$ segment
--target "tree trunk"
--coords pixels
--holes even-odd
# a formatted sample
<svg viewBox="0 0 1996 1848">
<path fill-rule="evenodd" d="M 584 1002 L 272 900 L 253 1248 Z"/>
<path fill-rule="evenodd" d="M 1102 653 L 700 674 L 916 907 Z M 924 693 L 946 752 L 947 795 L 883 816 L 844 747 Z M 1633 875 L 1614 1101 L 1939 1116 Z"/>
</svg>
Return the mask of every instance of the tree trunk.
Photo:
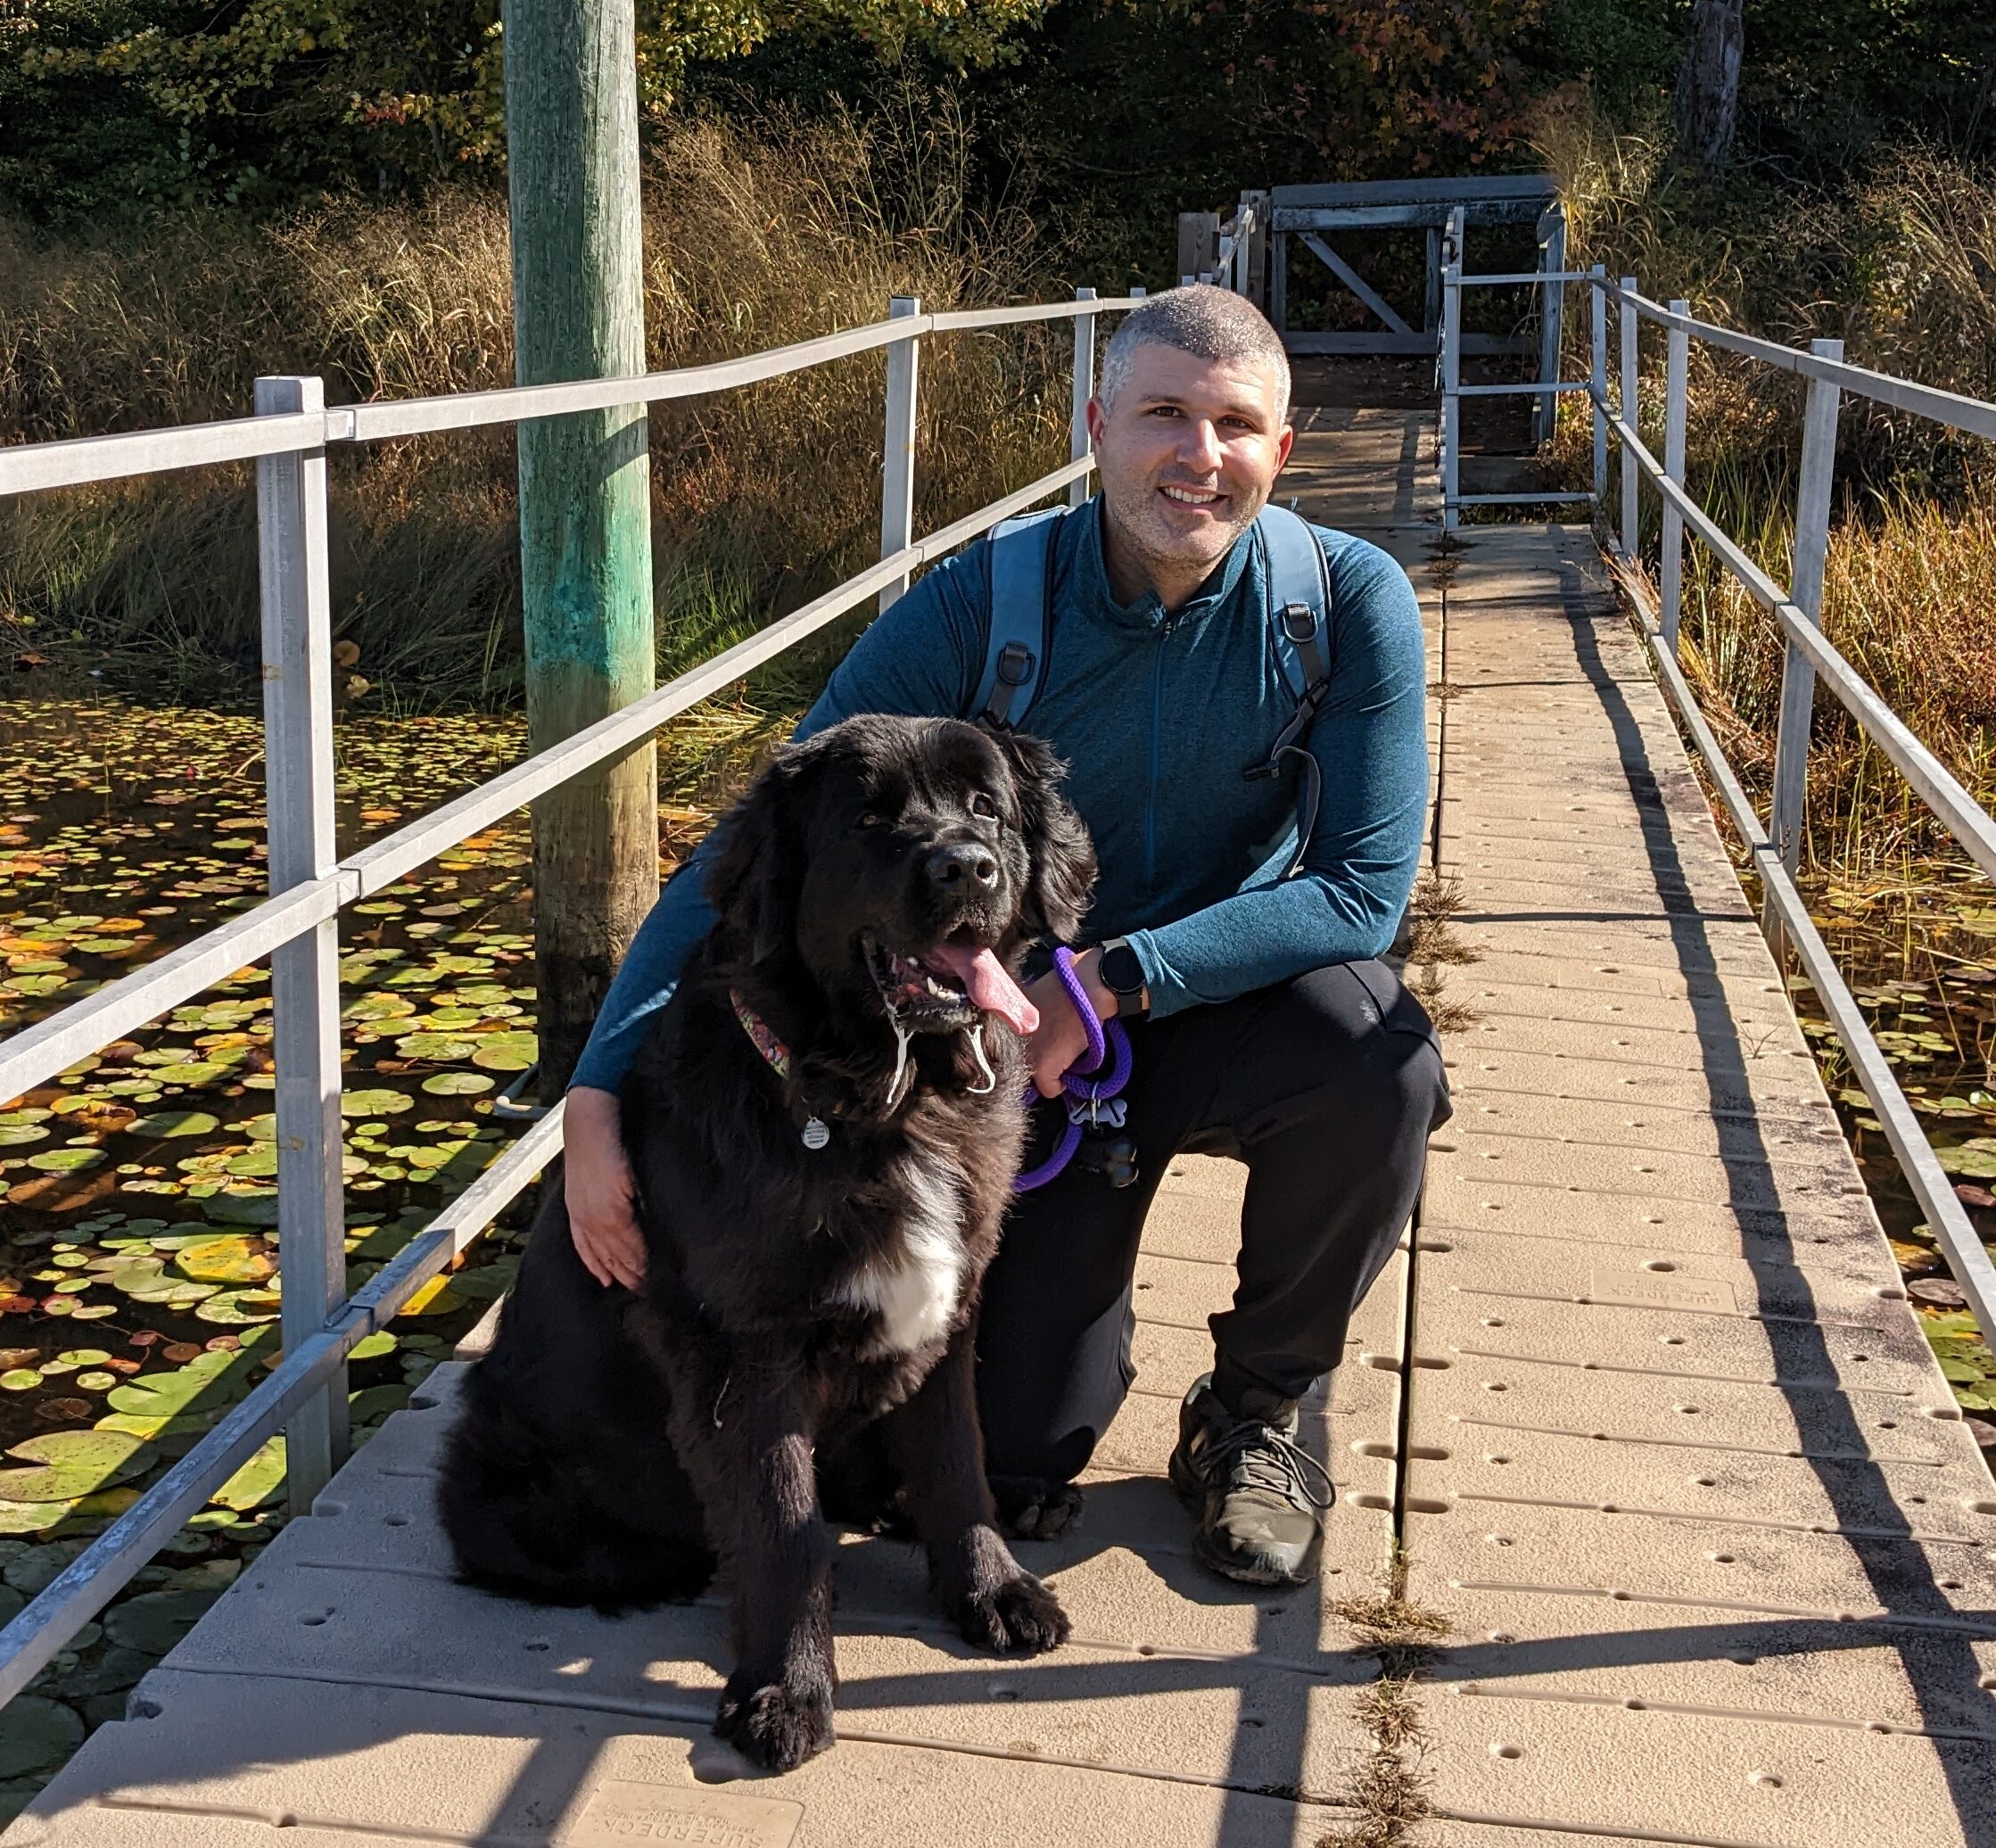
<svg viewBox="0 0 1996 1848">
<path fill-rule="evenodd" d="M 644 362 L 633 0 L 507 0 L 503 11 L 517 380 L 523 385 L 642 373 Z M 647 413 L 639 406 L 529 421 L 516 426 L 530 747 L 539 753 L 651 690 L 655 677 Z M 565 1087 L 613 972 L 658 892 L 656 755 L 650 741 L 575 779 L 533 804 L 534 877 L 542 1100 Z"/>
<path fill-rule="evenodd" d="M 1744 44 L 1743 0 L 1695 0 L 1689 40 L 1675 87 L 1675 116 L 1681 150 L 1703 167 L 1720 166 L 1728 154 L 1736 127 Z"/>
</svg>

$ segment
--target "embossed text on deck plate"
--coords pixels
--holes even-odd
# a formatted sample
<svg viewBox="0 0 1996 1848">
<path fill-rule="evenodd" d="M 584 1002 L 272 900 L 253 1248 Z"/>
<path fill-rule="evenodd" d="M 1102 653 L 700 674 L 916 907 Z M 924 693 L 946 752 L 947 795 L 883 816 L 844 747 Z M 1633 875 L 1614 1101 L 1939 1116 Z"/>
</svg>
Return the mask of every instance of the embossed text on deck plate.
<svg viewBox="0 0 1996 1848">
<path fill-rule="evenodd" d="M 561 1837 L 565 1848 L 627 1848 L 627 1844 L 672 1844 L 672 1848 L 788 1848 L 803 1814 L 803 1805 L 796 1802 L 722 1793 L 712 1789 L 607 1779 L 595 1787 L 579 1820 Z"/>
<path fill-rule="evenodd" d="M 1736 1314 L 1738 1307 L 1733 1287 L 1726 1281 L 1640 1271 L 1596 1268 L 1589 1273 L 1588 1300 L 1602 1304 L 1674 1309 L 1708 1313 Z"/>
</svg>

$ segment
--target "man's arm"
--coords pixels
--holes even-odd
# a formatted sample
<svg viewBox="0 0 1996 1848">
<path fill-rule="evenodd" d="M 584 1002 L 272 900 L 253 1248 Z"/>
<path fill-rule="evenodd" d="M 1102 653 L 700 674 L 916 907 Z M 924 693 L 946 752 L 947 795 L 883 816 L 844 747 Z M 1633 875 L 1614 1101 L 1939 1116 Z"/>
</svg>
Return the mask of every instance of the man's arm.
<svg viewBox="0 0 1996 1848">
<path fill-rule="evenodd" d="M 850 716 L 864 713 L 949 716 L 960 713 L 972 697 L 982 663 L 988 596 L 985 544 L 979 543 L 930 572 L 862 634 L 792 736 L 800 741 Z M 719 843 L 712 834 L 673 875 L 638 932 L 614 980 L 570 1083 L 615 1093 L 637 1056 L 655 1015 L 671 1001 L 688 957 L 714 922 L 704 885 Z"/>
<path fill-rule="evenodd" d="M 1129 934 L 1150 990 L 1151 1015 L 1159 1018 L 1196 1004 L 1218 1002 L 1325 965 L 1377 956 L 1390 946 L 1412 887 L 1426 812 L 1425 657 L 1417 601 L 1405 573 L 1384 553 L 1370 546 L 1342 552 L 1333 563 L 1334 657 L 1330 692 L 1305 741 L 1322 774 L 1322 800 L 1299 872 L 1290 880 L 1255 885 L 1167 926 Z"/>
</svg>

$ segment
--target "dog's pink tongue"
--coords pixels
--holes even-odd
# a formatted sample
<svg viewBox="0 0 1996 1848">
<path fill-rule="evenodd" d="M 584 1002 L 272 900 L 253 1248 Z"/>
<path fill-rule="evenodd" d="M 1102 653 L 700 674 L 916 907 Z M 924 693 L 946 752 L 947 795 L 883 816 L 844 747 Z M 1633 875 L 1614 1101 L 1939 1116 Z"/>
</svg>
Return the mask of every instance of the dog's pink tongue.
<svg viewBox="0 0 1996 1848">
<path fill-rule="evenodd" d="M 944 966 L 962 982 L 969 1000 L 980 1010 L 1001 1016 L 1020 1036 L 1033 1033 L 1040 1024 L 1037 1011 L 992 950 L 945 942 L 936 945 L 929 959 Z"/>
</svg>

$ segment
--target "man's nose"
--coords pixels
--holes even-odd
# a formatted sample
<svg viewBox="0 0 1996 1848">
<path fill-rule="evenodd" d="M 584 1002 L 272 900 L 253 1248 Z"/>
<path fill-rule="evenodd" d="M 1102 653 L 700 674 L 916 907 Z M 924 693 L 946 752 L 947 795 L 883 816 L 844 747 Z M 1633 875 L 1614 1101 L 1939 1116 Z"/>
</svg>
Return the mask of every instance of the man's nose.
<svg viewBox="0 0 1996 1848">
<path fill-rule="evenodd" d="M 927 875 L 933 886 L 945 893 L 960 896 L 978 889 L 990 889 L 995 886 L 999 871 L 995 855 L 977 843 L 960 843 L 940 846 L 930 854 L 926 863 Z"/>
<path fill-rule="evenodd" d="M 1207 419 L 1192 419 L 1186 426 L 1183 454 L 1186 466 L 1206 471 L 1217 470 L 1223 458 L 1223 451 L 1215 425 Z"/>
</svg>

